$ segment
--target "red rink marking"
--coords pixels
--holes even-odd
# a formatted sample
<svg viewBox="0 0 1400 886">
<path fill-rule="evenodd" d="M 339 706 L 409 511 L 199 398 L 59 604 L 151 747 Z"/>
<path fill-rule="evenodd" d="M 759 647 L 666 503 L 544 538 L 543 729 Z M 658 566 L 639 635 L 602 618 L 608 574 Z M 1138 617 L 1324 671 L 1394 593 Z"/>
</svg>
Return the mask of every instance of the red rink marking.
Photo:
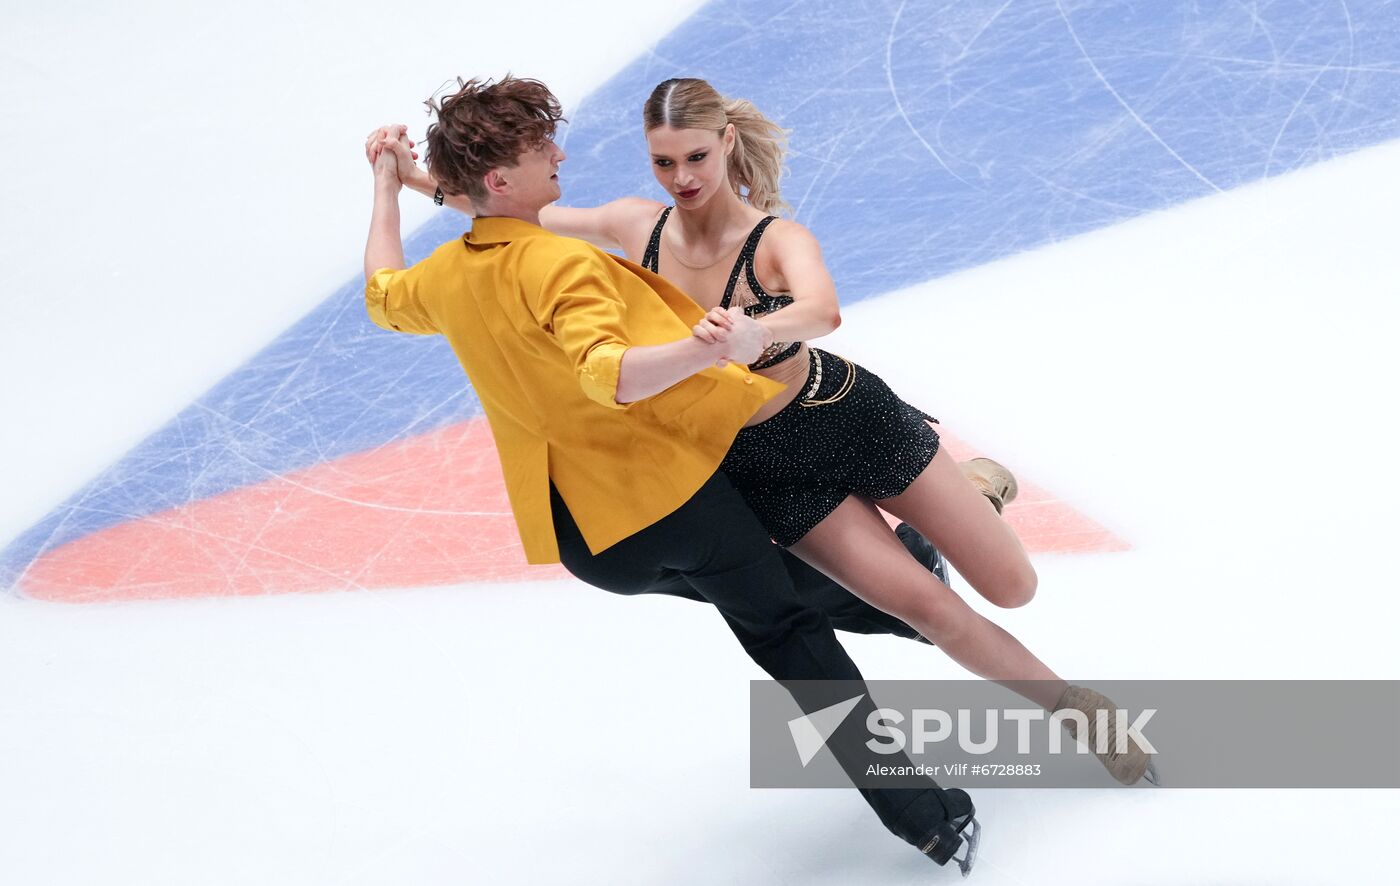
<svg viewBox="0 0 1400 886">
<path fill-rule="evenodd" d="M 71 602 L 182 598 L 419 586 L 477 581 L 508 581 L 562 577 L 562 568 L 527 566 L 510 511 L 492 437 L 485 419 L 475 419 L 310 468 L 95 533 L 49 552 L 30 567 L 18 586 L 28 597 Z"/>
<path fill-rule="evenodd" d="M 68 602 L 209 597 L 547 579 L 563 576 L 562 567 L 527 566 L 509 508 L 493 440 L 485 419 L 473 419 L 432 433 L 397 442 L 114 527 L 61 546 L 36 560 L 21 579 L 18 589 L 31 598 Z M 1022 480 L 1020 497 L 1005 513 L 1029 551 L 1121 551 L 1131 547 L 1095 522 L 1043 490 Z M 950 453 L 961 459 L 974 454 L 947 433 L 940 433 Z"/>
<path fill-rule="evenodd" d="M 1054 494 L 1030 482 L 1017 474 L 1019 492 L 1014 503 L 1006 507 L 1003 516 L 1016 532 L 1027 553 L 1072 553 L 1115 552 L 1131 550 L 1131 545 Z M 992 458 L 996 455 L 976 451 L 941 428 L 939 434 L 941 444 L 955 460 L 962 461 L 985 455 Z M 1014 470 L 1014 462 L 1007 460 L 1006 464 Z"/>
</svg>

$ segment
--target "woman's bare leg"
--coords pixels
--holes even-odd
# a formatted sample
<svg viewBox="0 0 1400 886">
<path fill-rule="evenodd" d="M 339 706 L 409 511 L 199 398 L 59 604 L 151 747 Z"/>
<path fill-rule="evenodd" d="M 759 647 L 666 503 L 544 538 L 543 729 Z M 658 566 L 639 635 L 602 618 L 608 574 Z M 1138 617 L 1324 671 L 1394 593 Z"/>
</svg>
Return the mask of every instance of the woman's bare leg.
<svg viewBox="0 0 1400 886">
<path fill-rule="evenodd" d="M 931 462 L 902 494 L 880 501 L 879 506 L 911 525 L 933 542 L 964 579 L 981 595 L 994 604 L 1006 608 L 1014 608 L 1030 602 L 1036 590 L 1037 576 L 1018 538 L 987 499 L 965 478 L 951 457 L 941 447 Z"/>
<path fill-rule="evenodd" d="M 1052 709 L 1067 685 L 1013 636 L 969 607 L 958 595 L 912 559 L 873 504 L 852 495 L 790 550 L 872 605 L 906 621 L 970 672 L 1004 685 L 1047 709 Z M 965 486 L 973 504 L 985 510 L 995 523 L 1001 523 L 990 504 L 958 473 L 957 479 Z"/>
</svg>

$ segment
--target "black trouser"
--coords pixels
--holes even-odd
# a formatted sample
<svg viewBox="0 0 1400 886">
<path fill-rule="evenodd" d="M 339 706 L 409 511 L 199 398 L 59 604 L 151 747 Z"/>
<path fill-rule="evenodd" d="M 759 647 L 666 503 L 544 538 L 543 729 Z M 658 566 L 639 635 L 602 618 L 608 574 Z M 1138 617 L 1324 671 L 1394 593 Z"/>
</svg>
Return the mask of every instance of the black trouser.
<svg viewBox="0 0 1400 886">
<path fill-rule="evenodd" d="M 552 489 L 553 516 L 563 565 L 576 577 L 601 589 L 620 594 L 664 593 L 706 600 L 715 606 L 752 659 L 791 692 L 801 708 L 810 713 L 850 697 L 850 692 L 799 682 L 863 680 L 860 673 L 838 641 L 825 614 L 800 600 L 783 560 L 758 521 L 723 475 L 717 473 L 679 510 L 595 556 L 591 554 L 565 504 Z M 949 817 L 943 794 L 930 780 L 928 789 L 860 789 L 887 828 L 910 844 L 923 848 L 938 825 Z M 849 774 L 864 763 L 858 748 L 865 736 L 859 731 L 873 705 L 867 692 L 862 703 L 826 743 Z M 907 760 L 886 759 L 891 765 L 907 764 Z M 838 602 L 828 590 L 821 599 Z M 682 583 L 691 591 L 679 593 Z"/>
<path fill-rule="evenodd" d="M 872 606 L 786 549 L 774 545 L 801 604 L 821 611 L 835 630 L 866 634 L 888 634 L 927 643 L 916 630 L 897 617 Z M 679 597 L 703 603 L 711 602 L 692 585 L 685 575 L 676 570 L 663 570 L 658 579 L 640 592 L 662 594 Z"/>
</svg>

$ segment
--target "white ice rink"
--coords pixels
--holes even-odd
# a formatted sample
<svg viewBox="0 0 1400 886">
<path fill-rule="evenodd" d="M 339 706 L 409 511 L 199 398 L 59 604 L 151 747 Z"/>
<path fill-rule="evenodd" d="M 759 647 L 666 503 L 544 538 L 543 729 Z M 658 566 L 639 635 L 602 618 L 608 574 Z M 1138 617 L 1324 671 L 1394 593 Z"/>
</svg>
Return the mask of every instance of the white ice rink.
<svg viewBox="0 0 1400 886">
<path fill-rule="evenodd" d="M 853 791 L 751 791 L 748 787 L 748 680 L 762 677 L 711 610 L 673 599 L 617 598 L 569 580 L 531 583 L 70 605 L 0 591 L 0 884 L 908 884 L 958 881 L 890 836 Z M 1131 543 L 1128 552 L 1036 556 L 1041 590 L 1031 606 L 1007 612 L 966 596 L 1062 674 L 1105 679 L 1398 679 L 1394 443 L 1400 279 L 1400 141 L 1389 140 L 852 304 L 828 345 L 877 370 L 897 391 L 931 404 L 949 430 L 997 455 Z M 16 537 L 317 305 L 359 269 L 372 192 L 363 135 L 383 121 L 426 125 L 419 102 L 450 76 L 513 73 L 543 78 L 570 108 L 702 6 L 612 1 L 509 6 L 265 3 L 195 11 L 177 3 L 7 9 L 0 83 L 4 178 L 0 244 L 7 322 L 0 326 L 0 455 L 6 470 L 0 545 Z M 1372 884 L 1400 880 L 1390 848 L 1400 817 L 1400 790 L 985 790 L 975 794 L 984 837 L 972 883 L 998 884 Z M 963 677 L 939 650 L 891 638 L 841 635 L 868 679 Z M 426 199 L 404 196 L 405 235 L 435 213 Z M 611 147 L 619 164 L 645 165 L 640 135 Z M 902 5 L 868 12 L 883 34 Z"/>
</svg>

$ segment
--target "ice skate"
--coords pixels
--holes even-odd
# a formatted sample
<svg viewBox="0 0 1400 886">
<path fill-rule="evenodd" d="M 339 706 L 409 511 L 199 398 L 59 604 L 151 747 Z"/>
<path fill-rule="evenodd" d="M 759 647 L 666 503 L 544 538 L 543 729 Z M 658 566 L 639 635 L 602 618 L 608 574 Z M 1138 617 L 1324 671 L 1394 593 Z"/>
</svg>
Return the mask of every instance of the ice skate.
<svg viewBox="0 0 1400 886">
<path fill-rule="evenodd" d="M 901 522 L 895 529 L 897 536 L 912 556 L 922 564 L 945 585 L 951 587 L 946 560 L 932 542 L 907 523 Z"/>
<path fill-rule="evenodd" d="M 1005 506 L 1015 499 L 1019 490 L 1016 478 L 1006 467 L 989 458 L 980 457 L 957 463 L 961 471 L 993 505 L 999 515 Z"/>
<path fill-rule="evenodd" d="M 961 789 L 952 788 L 941 791 L 948 808 L 949 817 L 947 821 L 940 823 L 934 834 L 924 846 L 920 847 L 922 852 L 941 866 L 952 860 L 957 864 L 963 876 L 968 876 L 975 862 L 980 836 L 980 824 L 975 817 L 975 807 L 967 793 Z M 955 858 L 954 854 L 966 843 L 966 850 L 962 858 Z M 971 832 L 963 833 L 971 825 Z"/>
<path fill-rule="evenodd" d="M 1125 785 L 1131 785 L 1144 778 L 1151 784 L 1159 785 L 1158 776 L 1151 755 L 1144 751 L 1129 737 L 1126 750 L 1119 752 L 1118 747 L 1116 705 L 1101 693 L 1084 687 L 1070 686 L 1057 703 L 1053 712 L 1070 709 L 1082 712 L 1088 720 L 1087 735 L 1082 740 L 1117 781 Z M 1097 710 L 1108 710 L 1106 752 L 1098 752 L 1099 742 Z M 1076 740 L 1080 740 L 1077 721 L 1066 719 L 1062 724 Z"/>
</svg>

